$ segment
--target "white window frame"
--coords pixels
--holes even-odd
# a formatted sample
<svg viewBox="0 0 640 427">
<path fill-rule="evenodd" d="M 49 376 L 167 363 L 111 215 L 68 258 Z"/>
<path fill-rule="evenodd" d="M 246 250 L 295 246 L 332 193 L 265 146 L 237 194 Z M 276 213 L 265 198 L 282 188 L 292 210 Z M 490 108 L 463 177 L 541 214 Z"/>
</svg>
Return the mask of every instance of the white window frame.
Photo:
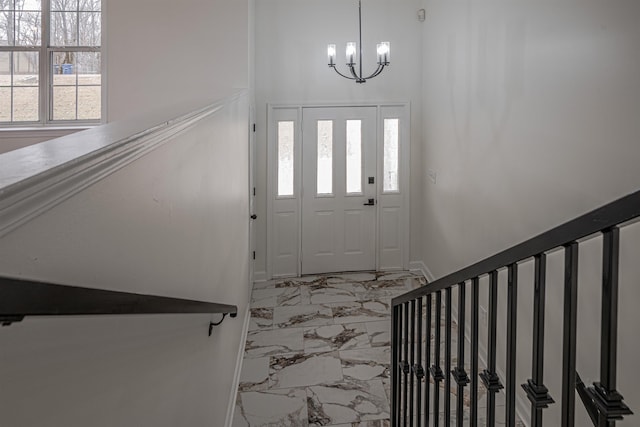
<svg viewBox="0 0 640 427">
<path fill-rule="evenodd" d="M 50 24 L 51 20 L 51 0 L 41 0 L 41 46 L 0 46 L 0 52 L 39 52 L 39 121 L 0 122 L 0 130 L 7 129 L 19 129 L 24 131 L 35 130 L 43 128 L 56 128 L 61 127 L 73 129 L 78 128 L 86 128 L 106 123 L 106 95 L 105 74 L 106 70 L 105 39 L 105 16 L 107 0 L 101 0 L 100 16 L 101 20 L 101 46 L 79 46 L 61 47 L 51 46 Z M 52 64 L 53 52 L 99 52 L 101 57 L 101 82 L 100 86 L 101 98 L 101 119 L 53 120 L 53 97 Z"/>
</svg>

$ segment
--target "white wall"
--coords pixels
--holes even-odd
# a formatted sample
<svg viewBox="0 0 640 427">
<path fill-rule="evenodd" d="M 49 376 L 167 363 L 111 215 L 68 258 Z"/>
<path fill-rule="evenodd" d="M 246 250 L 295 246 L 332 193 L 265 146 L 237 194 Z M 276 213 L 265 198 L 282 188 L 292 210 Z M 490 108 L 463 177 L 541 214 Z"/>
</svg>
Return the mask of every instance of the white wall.
<svg viewBox="0 0 640 427">
<path fill-rule="evenodd" d="M 633 191 L 640 187 L 640 126 L 637 115 L 640 110 L 640 44 L 640 4 L 634 0 L 542 2 L 485 1 L 480 4 L 459 0 L 447 2 L 424 0 L 428 20 L 423 28 L 423 111 L 421 116 L 424 144 L 422 155 L 422 238 L 424 261 L 438 278 Z M 633 307 L 640 298 L 635 282 L 640 272 L 628 261 L 621 286 L 620 390 L 636 412 L 640 406 L 640 394 L 634 384 L 639 378 L 632 361 L 640 356 L 640 349 L 629 325 L 640 325 L 640 319 Z M 599 322 L 599 291 L 595 282 L 580 280 L 580 317 L 578 369 L 585 378 L 597 381 L 599 337 L 594 332 Z M 549 368 L 547 375 L 557 402 L 560 398 L 558 371 L 561 330 L 562 293 L 561 288 L 562 258 L 555 255 L 551 262 L 547 309 Z M 520 287 L 520 327 L 518 385 L 529 377 L 526 333 L 530 331 L 531 269 L 525 265 Z M 599 263 L 597 249 L 586 249 L 581 259 L 583 271 L 598 277 Z M 550 410 L 549 425 L 556 425 L 559 403 Z M 637 233 L 626 233 L 627 246 L 638 242 Z M 429 169 L 437 174 L 435 185 L 428 177 Z M 580 425 L 587 425 L 579 403 Z M 632 418 L 622 425 L 638 425 Z"/>
<path fill-rule="evenodd" d="M 0 425 L 20 427 L 34 426 L 224 426 L 236 369 L 249 297 L 248 172 L 248 102 L 246 94 L 221 111 L 201 121 L 154 150 L 0 238 L 0 275 L 63 284 L 178 297 L 238 305 L 238 318 L 228 319 L 207 337 L 209 320 L 218 320 L 219 315 L 116 316 L 69 318 L 29 318 L 0 331 Z"/>
<path fill-rule="evenodd" d="M 257 187 L 257 256 L 255 267 L 257 273 L 266 271 L 266 173 L 267 103 L 283 104 L 292 103 L 304 104 L 323 103 L 393 102 L 410 101 L 414 125 L 411 130 L 412 171 L 416 174 L 411 178 L 412 200 L 416 200 L 420 195 L 418 187 L 421 131 L 418 120 L 421 116 L 421 64 L 419 52 L 421 48 L 420 25 L 416 16 L 420 0 L 368 0 L 363 2 L 363 36 L 365 73 L 374 70 L 376 58 L 375 48 L 378 41 L 391 41 L 392 65 L 378 77 L 362 85 L 343 79 L 327 66 L 326 48 L 328 43 L 337 43 L 339 51 L 338 63 L 344 65 L 344 44 L 358 39 L 358 15 L 357 2 L 334 0 L 325 1 L 273 0 L 256 0 L 256 79 L 257 141 L 256 175 Z M 411 224 L 412 230 L 410 260 L 420 260 L 420 203 L 411 205 Z"/>
<path fill-rule="evenodd" d="M 116 121 L 155 108 L 175 106 L 180 113 L 228 94 L 234 89 L 248 88 L 248 72 L 249 2 L 245 0 L 218 0 L 208 1 L 190 0 L 177 2 L 166 0 L 106 0 L 105 22 L 107 38 L 105 48 L 108 67 L 106 79 L 108 94 L 108 121 Z"/>
</svg>

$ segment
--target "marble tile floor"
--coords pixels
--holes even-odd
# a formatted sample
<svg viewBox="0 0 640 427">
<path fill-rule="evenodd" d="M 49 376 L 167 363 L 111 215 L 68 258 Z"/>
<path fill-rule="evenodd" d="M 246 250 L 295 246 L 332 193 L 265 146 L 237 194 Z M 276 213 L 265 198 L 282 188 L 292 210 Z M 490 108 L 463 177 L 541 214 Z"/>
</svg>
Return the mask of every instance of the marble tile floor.
<svg viewBox="0 0 640 427">
<path fill-rule="evenodd" d="M 409 272 L 365 272 L 357 273 L 329 274 L 257 283 L 252 292 L 251 317 L 234 416 L 233 427 L 284 426 L 389 427 L 390 303 L 392 298 L 426 283 L 423 277 Z"/>
<path fill-rule="evenodd" d="M 278 280 L 255 284 L 252 294 L 250 323 L 233 420 L 233 427 L 312 427 L 316 426 L 347 427 L 389 427 L 390 365 L 390 303 L 392 298 L 426 283 L 424 277 L 408 272 L 365 272 L 330 274 Z M 498 394 L 496 409 L 498 425 L 504 425 L 504 403 Z M 483 408 L 484 390 L 480 387 L 479 408 Z M 479 425 L 483 426 L 485 409 L 480 409 Z M 452 408 L 455 408 L 455 395 L 452 395 Z M 465 420 L 468 416 L 468 406 L 465 411 Z"/>
</svg>

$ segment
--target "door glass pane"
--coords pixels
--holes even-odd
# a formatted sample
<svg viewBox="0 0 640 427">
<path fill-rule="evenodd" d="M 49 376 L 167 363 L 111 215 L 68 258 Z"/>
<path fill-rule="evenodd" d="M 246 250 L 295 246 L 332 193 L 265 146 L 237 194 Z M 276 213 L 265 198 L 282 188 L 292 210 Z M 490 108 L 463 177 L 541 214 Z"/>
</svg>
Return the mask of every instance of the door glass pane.
<svg viewBox="0 0 640 427">
<path fill-rule="evenodd" d="M 278 196 L 294 196 L 294 121 L 280 121 L 278 125 L 278 186 L 277 192 Z"/>
<path fill-rule="evenodd" d="M 346 125 L 347 138 L 346 143 L 346 189 L 347 193 L 362 193 L 362 152 L 361 129 L 361 120 L 347 120 Z"/>
<path fill-rule="evenodd" d="M 384 142 L 383 165 L 383 192 L 395 192 L 399 191 L 398 174 L 399 146 L 398 148 L 399 136 L 399 131 L 398 127 L 399 123 L 399 119 L 384 119 Z"/>
<path fill-rule="evenodd" d="M 317 137 L 317 142 L 318 146 L 317 155 L 317 194 L 332 194 L 333 160 L 333 121 L 329 120 L 318 120 Z"/>
</svg>

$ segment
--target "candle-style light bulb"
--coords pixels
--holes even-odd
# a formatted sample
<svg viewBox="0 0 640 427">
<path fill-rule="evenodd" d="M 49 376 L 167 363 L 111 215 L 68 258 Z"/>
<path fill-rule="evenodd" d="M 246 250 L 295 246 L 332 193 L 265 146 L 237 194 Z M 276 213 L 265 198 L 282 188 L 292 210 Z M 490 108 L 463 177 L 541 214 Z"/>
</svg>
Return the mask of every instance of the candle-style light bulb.
<svg viewBox="0 0 640 427">
<path fill-rule="evenodd" d="M 378 63 L 380 65 L 388 65 L 390 61 L 390 43 L 388 42 L 382 42 L 377 45 L 377 49 Z"/>
<path fill-rule="evenodd" d="M 329 44 L 327 49 L 328 61 L 328 65 L 331 67 L 335 65 L 336 51 L 336 45 L 334 44 Z"/>
<path fill-rule="evenodd" d="M 356 43 L 354 42 L 348 42 L 346 46 L 346 55 L 347 65 L 354 65 L 355 63 L 356 47 Z"/>
</svg>

